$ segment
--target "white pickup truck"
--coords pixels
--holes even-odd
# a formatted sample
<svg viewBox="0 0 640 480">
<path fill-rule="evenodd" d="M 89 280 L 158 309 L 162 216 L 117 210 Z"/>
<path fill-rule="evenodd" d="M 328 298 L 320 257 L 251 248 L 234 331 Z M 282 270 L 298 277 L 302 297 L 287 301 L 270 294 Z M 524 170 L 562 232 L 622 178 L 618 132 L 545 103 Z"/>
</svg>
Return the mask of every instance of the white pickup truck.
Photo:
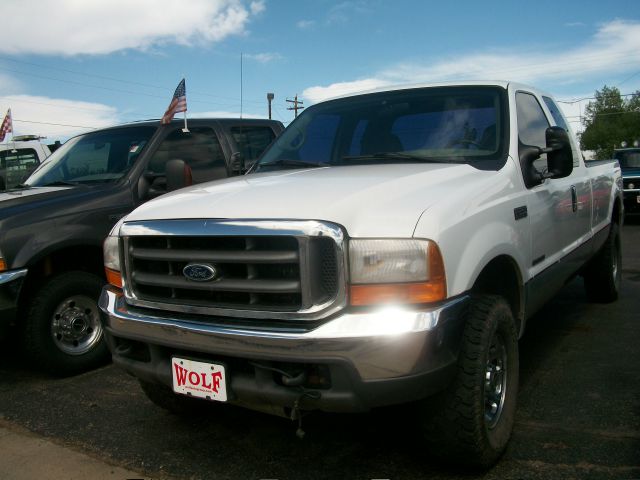
<svg viewBox="0 0 640 480">
<path fill-rule="evenodd" d="M 169 410 L 189 409 L 202 400 L 230 403 L 301 419 L 302 412 L 316 409 L 337 412 L 364 411 L 380 406 L 410 402 L 417 410 L 428 452 L 483 469 L 493 464 L 504 450 L 513 426 L 518 385 L 518 342 L 528 319 L 570 279 L 581 274 L 590 300 L 608 302 L 617 299 L 621 268 L 620 229 L 623 217 L 621 173 L 616 161 L 585 165 L 576 141 L 552 97 L 528 86 L 505 82 L 471 83 L 404 87 L 343 97 L 317 104 L 304 111 L 270 147 L 248 175 L 196 186 L 146 203 L 117 224 L 103 245 L 109 285 L 104 288 L 100 301 L 107 338 L 115 363 L 137 377 L 150 400 Z"/>
</svg>

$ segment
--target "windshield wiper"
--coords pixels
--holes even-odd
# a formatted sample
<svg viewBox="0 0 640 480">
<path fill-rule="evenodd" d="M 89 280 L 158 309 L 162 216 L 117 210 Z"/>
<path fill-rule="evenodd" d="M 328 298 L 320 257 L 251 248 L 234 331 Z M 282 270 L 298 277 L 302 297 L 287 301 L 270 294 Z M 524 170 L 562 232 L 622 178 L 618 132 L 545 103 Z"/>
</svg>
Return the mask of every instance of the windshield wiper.
<svg viewBox="0 0 640 480">
<path fill-rule="evenodd" d="M 363 155 L 343 156 L 341 159 L 342 161 L 386 159 L 396 160 L 410 160 L 415 162 L 436 163 L 463 163 L 462 160 L 455 160 L 450 158 L 438 157 L 428 157 L 402 152 L 378 152 L 380 153 L 367 154 Z"/>
<path fill-rule="evenodd" d="M 276 167 L 307 168 L 316 168 L 328 166 L 330 165 L 328 163 L 320 162 L 310 162 L 298 160 L 290 159 L 282 159 L 271 162 L 265 163 L 259 163 L 257 166 L 257 171 L 264 167 L 271 167 L 278 166 Z"/>
</svg>

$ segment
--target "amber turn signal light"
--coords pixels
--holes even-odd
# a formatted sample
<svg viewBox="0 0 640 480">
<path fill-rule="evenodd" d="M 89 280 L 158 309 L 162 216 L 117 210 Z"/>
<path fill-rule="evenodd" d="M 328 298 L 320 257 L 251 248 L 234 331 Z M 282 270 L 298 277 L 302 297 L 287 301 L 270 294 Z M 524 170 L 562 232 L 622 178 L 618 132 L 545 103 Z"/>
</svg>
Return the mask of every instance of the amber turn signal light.
<svg viewBox="0 0 640 480">
<path fill-rule="evenodd" d="M 121 273 L 117 271 L 106 268 L 105 269 L 106 277 L 109 284 L 110 284 L 118 288 L 122 288 L 123 284 L 122 285 L 122 280 Z"/>
</svg>

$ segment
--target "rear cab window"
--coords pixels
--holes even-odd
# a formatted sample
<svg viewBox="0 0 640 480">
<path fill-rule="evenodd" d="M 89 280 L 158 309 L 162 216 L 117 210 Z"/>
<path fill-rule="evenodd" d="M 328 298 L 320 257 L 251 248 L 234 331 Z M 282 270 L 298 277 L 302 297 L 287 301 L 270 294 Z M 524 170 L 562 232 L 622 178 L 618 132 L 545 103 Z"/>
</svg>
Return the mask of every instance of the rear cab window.
<svg viewBox="0 0 640 480">
<path fill-rule="evenodd" d="M 0 190 L 10 189 L 15 187 L 21 183 L 39 164 L 38 154 L 34 149 L 28 148 L 18 148 L 0 151 Z"/>
<path fill-rule="evenodd" d="M 246 163 L 247 167 L 257 160 L 267 147 L 272 143 L 276 136 L 271 127 L 267 126 L 258 125 L 256 126 L 234 126 L 230 127 L 230 131 L 237 148 L 237 151 L 241 153 L 242 157 Z"/>
<path fill-rule="evenodd" d="M 193 180 L 193 183 L 200 183 L 227 177 L 227 167 L 224 153 L 216 132 L 210 127 L 190 127 L 186 133 L 182 128 L 176 128 L 166 136 L 147 164 L 147 172 L 154 176 L 163 176 L 166 171 L 166 164 L 169 160 L 178 159 L 182 160 L 190 167 Z M 161 188 L 161 184 L 155 186 Z"/>
</svg>

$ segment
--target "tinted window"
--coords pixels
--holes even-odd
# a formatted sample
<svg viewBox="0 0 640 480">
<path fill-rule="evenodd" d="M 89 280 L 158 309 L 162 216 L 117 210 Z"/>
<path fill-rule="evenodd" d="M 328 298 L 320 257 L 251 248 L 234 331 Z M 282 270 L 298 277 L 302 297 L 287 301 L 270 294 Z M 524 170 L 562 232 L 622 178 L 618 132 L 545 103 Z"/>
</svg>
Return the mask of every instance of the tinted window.
<svg viewBox="0 0 640 480">
<path fill-rule="evenodd" d="M 546 130 L 549 126 L 547 119 L 540 105 L 535 97 L 531 94 L 519 92 L 516 96 L 518 125 L 519 138 L 523 144 L 541 147 L 546 147 L 546 139 L 545 134 Z"/>
<path fill-rule="evenodd" d="M 85 183 L 116 181 L 122 177 L 133 165 L 155 131 L 157 127 L 128 127 L 91 133 L 73 138 L 58 149 L 24 182 L 33 186 L 42 186 L 62 182 Z"/>
<path fill-rule="evenodd" d="M 568 131 L 569 131 L 568 125 L 566 123 L 563 116 L 555 103 L 551 98 L 543 96 L 542 97 L 550 112 L 557 126 L 559 126 Z"/>
<path fill-rule="evenodd" d="M 252 162 L 258 158 L 275 137 L 273 130 L 269 127 L 263 126 L 239 126 L 237 127 L 231 127 L 231 133 L 236 144 L 245 161 Z"/>
<path fill-rule="evenodd" d="M 167 161 L 174 159 L 184 160 L 191 168 L 193 182 L 196 183 L 223 178 L 227 176 L 225 157 L 218 138 L 213 129 L 209 127 L 190 127 L 188 132 L 183 132 L 181 128 L 173 130 L 163 141 L 148 163 L 147 170 L 155 174 L 165 174 Z"/>
<path fill-rule="evenodd" d="M 34 149 L 28 148 L 19 148 L 0 151 L 0 190 L 12 188 L 21 183 L 24 178 L 32 171 L 34 170 L 39 163 L 37 153 Z"/>
<path fill-rule="evenodd" d="M 260 161 L 259 171 L 265 168 L 289 168 L 297 166 L 296 161 L 319 162 L 337 166 L 370 163 L 441 161 L 471 163 L 480 168 L 497 169 L 504 165 L 508 145 L 506 116 L 505 89 L 489 87 L 447 88 L 410 89 L 363 95 L 321 103 L 306 110 L 283 133 Z"/>
<path fill-rule="evenodd" d="M 336 115 L 317 115 L 309 124 L 304 134 L 297 135 L 297 139 L 301 144 L 297 152 L 298 156 L 297 159 L 307 161 L 315 162 L 324 161 L 331 156 L 331 153 L 334 143 L 335 134 L 340 121 L 340 117 Z"/>
</svg>

